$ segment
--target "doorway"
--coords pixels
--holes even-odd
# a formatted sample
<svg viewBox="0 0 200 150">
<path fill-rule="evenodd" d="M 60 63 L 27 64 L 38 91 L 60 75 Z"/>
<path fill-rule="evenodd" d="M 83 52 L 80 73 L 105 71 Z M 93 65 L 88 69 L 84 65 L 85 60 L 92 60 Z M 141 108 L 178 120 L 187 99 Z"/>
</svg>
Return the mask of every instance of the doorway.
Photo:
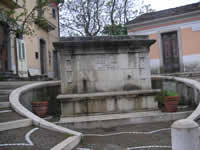
<svg viewBox="0 0 200 150">
<path fill-rule="evenodd" d="M 9 37 L 8 30 L 8 26 L 2 23 L 0 23 L 0 72 L 7 72 L 8 70 L 8 40 L 9 42 L 8 37 Z"/>
<path fill-rule="evenodd" d="M 179 53 L 178 40 L 177 31 L 172 31 L 174 32 L 170 32 L 161 34 L 162 42 L 162 47 L 163 61 L 163 65 L 164 73 L 169 73 L 180 72 L 180 64 Z"/>
<path fill-rule="evenodd" d="M 58 64 L 58 55 L 57 51 L 54 50 L 53 53 L 53 57 L 54 71 L 55 74 L 54 75 L 55 78 L 59 79 L 59 75 Z"/>
<path fill-rule="evenodd" d="M 40 63 L 41 75 L 47 74 L 46 73 L 46 44 L 45 40 L 41 39 L 40 40 Z"/>
</svg>

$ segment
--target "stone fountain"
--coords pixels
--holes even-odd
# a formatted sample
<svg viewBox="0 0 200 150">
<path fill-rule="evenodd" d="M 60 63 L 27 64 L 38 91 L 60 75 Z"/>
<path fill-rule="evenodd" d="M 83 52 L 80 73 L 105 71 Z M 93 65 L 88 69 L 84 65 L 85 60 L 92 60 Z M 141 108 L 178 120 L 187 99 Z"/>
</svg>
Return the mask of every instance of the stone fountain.
<svg viewBox="0 0 200 150">
<path fill-rule="evenodd" d="M 54 43 L 54 47 L 59 53 L 60 59 L 61 81 L 61 94 L 56 97 L 61 103 L 61 113 L 62 117 L 86 115 L 117 113 L 121 113 L 146 110 L 152 110 L 157 109 L 157 102 L 154 101 L 154 97 L 158 90 L 152 90 L 150 69 L 149 48 L 156 40 L 149 40 L 147 36 L 105 36 L 101 37 L 81 37 L 63 38 L 58 42 Z"/>
</svg>

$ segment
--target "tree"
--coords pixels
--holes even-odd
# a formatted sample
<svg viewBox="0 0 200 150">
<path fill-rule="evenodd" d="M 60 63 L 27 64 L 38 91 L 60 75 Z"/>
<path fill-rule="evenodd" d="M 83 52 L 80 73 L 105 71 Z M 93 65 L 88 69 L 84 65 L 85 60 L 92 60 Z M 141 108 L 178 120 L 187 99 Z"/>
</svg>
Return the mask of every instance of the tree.
<svg viewBox="0 0 200 150">
<path fill-rule="evenodd" d="M 23 0 L 24 4 L 24 6 L 19 8 L 16 11 L 15 9 L 7 10 L 3 8 L 0 9 L 0 20 L 8 24 L 9 28 L 10 33 L 11 32 L 18 37 L 18 36 L 20 37 L 25 34 L 31 35 L 34 31 L 32 27 L 32 23 L 35 23 L 36 19 L 37 19 L 42 16 L 49 3 L 49 0 L 38 0 L 36 5 L 30 10 L 29 10 L 25 7 L 26 5 L 26 0 Z M 39 16 L 38 13 L 38 12 L 40 12 Z"/>
<path fill-rule="evenodd" d="M 103 25 L 102 22 L 103 16 L 102 11 L 103 13 L 104 0 L 75 0 L 77 1 L 70 0 L 66 0 L 60 10 L 61 10 L 61 15 L 60 19 L 61 31 L 70 35 L 92 36 L 96 36 L 101 30 Z"/>
<path fill-rule="evenodd" d="M 104 27 L 103 34 L 110 35 L 127 35 L 127 32 L 126 23 L 130 20 L 134 19 L 135 17 L 144 13 L 151 12 L 153 11 L 150 4 L 146 5 L 143 1 L 133 0 L 109 0 L 106 5 L 106 12 L 110 15 L 107 15 L 108 19 L 110 22 L 110 24 L 106 24 Z"/>
<path fill-rule="evenodd" d="M 127 34 L 127 30 L 125 24 L 130 20 L 134 19 L 138 15 L 147 11 L 147 8 L 150 8 L 150 5 L 145 5 L 142 0 L 65 0 L 64 5 L 60 8 L 61 12 L 60 14 L 61 34 L 63 36 L 69 35 L 72 36 L 95 36 L 103 34 L 110 35 L 123 35 Z"/>
</svg>

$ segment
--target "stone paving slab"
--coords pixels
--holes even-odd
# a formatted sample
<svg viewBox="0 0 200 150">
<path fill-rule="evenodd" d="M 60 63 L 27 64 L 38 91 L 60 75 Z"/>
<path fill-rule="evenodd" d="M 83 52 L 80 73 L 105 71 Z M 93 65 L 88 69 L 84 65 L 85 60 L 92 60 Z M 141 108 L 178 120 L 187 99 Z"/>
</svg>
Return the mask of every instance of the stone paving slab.
<svg viewBox="0 0 200 150">
<path fill-rule="evenodd" d="M 34 126 L 30 126 L 30 127 L 21 128 L 17 129 L 0 132 L 0 150 L 49 150 L 56 145 L 67 138 L 69 136 L 66 134 L 64 134 L 48 130 L 42 128 L 36 129 L 38 128 Z M 30 134 L 30 139 L 33 144 L 34 145 L 31 145 L 27 142 L 25 137 L 29 131 L 33 130 L 32 134 Z M 4 144 L 17 144 L 15 145 L 5 146 L 1 146 Z M 21 144 L 21 145 L 19 144 L 20 142 Z M 20 145 L 17 145 L 18 144 Z M 28 145 L 25 145 L 26 144 Z"/>
<path fill-rule="evenodd" d="M 83 148 L 90 150 L 127 150 L 127 148 L 140 147 L 138 150 L 143 150 L 142 147 L 140 146 L 171 146 L 171 132 L 170 127 L 173 122 L 172 121 L 168 122 L 150 123 L 143 124 L 133 125 L 114 127 L 116 128 L 103 128 L 99 129 L 83 130 L 78 130 L 81 132 L 85 134 L 100 134 L 105 136 L 97 137 L 99 136 L 88 136 L 86 135 L 83 139 L 82 143 L 75 148 L 74 150 L 84 150 Z M 127 134 L 123 134 L 107 136 L 106 137 L 105 134 L 119 133 L 122 132 L 144 132 L 146 133 L 131 134 L 132 133 Z M 161 150 L 165 149 L 167 150 L 171 150 L 171 148 L 148 148 L 148 150 L 155 150 L 159 149 Z M 159 130 L 164 128 L 163 132 L 162 130 L 154 133 L 147 133 L 147 132 Z"/>
</svg>

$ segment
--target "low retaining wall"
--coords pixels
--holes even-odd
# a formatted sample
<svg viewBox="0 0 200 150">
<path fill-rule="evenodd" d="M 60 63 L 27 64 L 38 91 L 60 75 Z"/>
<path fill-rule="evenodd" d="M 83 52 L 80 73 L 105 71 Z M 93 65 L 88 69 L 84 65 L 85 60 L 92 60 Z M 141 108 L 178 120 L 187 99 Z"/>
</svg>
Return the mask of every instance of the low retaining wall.
<svg viewBox="0 0 200 150">
<path fill-rule="evenodd" d="M 34 101 L 39 101 L 44 100 L 49 102 L 48 105 L 48 114 L 51 115 L 59 115 L 60 113 L 60 105 L 59 101 L 56 101 L 56 96 L 60 93 L 61 89 L 60 84 L 53 84 L 51 85 L 29 89 L 29 90 L 25 92 L 20 95 L 20 103 L 26 108 L 30 111 L 32 112 L 32 107 L 31 102 Z"/>
<path fill-rule="evenodd" d="M 66 133 L 71 135 L 73 136 L 69 138 L 58 145 L 54 148 L 52 148 L 58 150 L 65 149 L 70 150 L 72 149 L 80 142 L 82 134 L 78 132 L 65 128 L 62 127 L 49 122 L 37 116 L 30 111 L 30 103 L 32 102 L 33 98 L 37 98 L 41 93 L 40 91 L 46 90 L 46 94 L 50 93 L 51 92 L 58 86 L 60 86 L 60 81 L 50 81 L 46 82 L 40 82 L 23 86 L 23 87 L 18 88 L 11 93 L 9 97 L 10 103 L 11 103 L 11 107 L 18 113 L 26 117 L 31 119 L 34 125 L 39 126 L 46 129 L 56 131 L 62 133 Z M 53 93 L 47 96 L 50 96 L 52 99 L 53 97 Z M 21 102 L 23 102 L 24 103 L 26 107 L 25 108 Z M 41 96 L 46 96 L 45 93 Z M 53 87 L 55 88 L 50 88 Z"/>
<path fill-rule="evenodd" d="M 86 115 L 105 114 L 113 113 L 117 113 L 132 112 L 140 110 L 153 110 L 157 109 L 157 103 L 154 99 L 155 95 L 161 90 L 137 90 L 133 91 L 124 91 L 110 92 L 96 93 L 82 94 L 60 95 L 56 98 L 61 101 L 61 111 L 62 117 Z"/>
<path fill-rule="evenodd" d="M 176 91 L 180 97 L 180 104 L 189 105 L 198 105 L 199 101 L 199 97 L 198 95 L 200 94 L 199 92 L 192 83 L 193 82 L 188 81 L 188 79 L 181 78 L 177 78 L 171 77 L 164 76 L 160 77 L 153 77 L 152 80 L 152 85 L 153 89 L 161 89 L 165 90 Z M 189 82 L 184 82 L 187 81 Z"/>
<path fill-rule="evenodd" d="M 196 109 L 190 116 L 185 119 L 179 120 L 173 123 L 171 132 L 172 138 L 172 150 L 199 150 L 200 144 L 200 128 L 198 124 L 195 121 L 199 120 L 200 114 L 200 103 L 199 105 L 200 97 L 200 82 L 190 79 L 182 78 L 167 76 L 153 76 L 152 78 L 153 88 L 158 88 L 158 87 L 165 90 L 172 90 L 177 92 L 181 97 L 181 103 L 186 104 L 194 105 L 198 105 Z"/>
</svg>

